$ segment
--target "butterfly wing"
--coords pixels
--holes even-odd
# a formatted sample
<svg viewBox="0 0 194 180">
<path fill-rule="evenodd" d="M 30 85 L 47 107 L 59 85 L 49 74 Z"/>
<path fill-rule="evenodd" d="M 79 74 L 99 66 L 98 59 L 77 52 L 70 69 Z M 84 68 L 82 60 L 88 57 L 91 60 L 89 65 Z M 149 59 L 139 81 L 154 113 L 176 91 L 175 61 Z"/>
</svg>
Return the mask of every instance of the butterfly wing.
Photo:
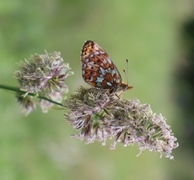
<svg viewBox="0 0 194 180">
<path fill-rule="evenodd" d="M 106 89 L 116 89 L 120 86 L 122 81 L 121 76 L 119 72 L 109 56 L 108 55 L 96 42 L 89 40 L 84 43 L 81 53 L 82 72 L 82 76 L 85 81 L 86 82 L 91 85 L 95 87 Z"/>
</svg>

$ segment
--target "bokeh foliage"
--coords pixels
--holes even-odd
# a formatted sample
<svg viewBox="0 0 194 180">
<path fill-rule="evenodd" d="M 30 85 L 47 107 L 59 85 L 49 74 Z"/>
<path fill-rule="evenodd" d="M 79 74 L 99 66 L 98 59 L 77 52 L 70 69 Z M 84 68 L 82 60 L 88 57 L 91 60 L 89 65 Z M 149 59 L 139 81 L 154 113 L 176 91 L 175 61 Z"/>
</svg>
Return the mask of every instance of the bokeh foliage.
<svg viewBox="0 0 194 180">
<path fill-rule="evenodd" d="M 172 126 L 176 136 L 182 137 L 180 111 L 176 105 L 173 96 L 173 89 L 172 85 L 173 73 L 180 55 L 180 28 L 184 21 L 189 17 L 192 10 L 190 1 L 179 1 L 175 2 L 167 0 L 161 1 L 144 0 L 100 1 L 40 0 L 29 1 L 21 0 L 9 0 L 0 2 L 0 59 L 1 83 L 14 86 L 18 84 L 11 74 L 17 69 L 17 62 L 35 53 L 42 53 L 45 49 L 49 52 L 60 51 L 65 61 L 69 63 L 75 73 L 67 82 L 71 93 L 81 85 L 87 86 L 81 77 L 80 52 L 83 42 L 88 39 L 96 40 L 110 55 L 120 71 L 125 82 L 126 81 L 121 69 L 127 69 L 125 59 L 129 58 L 129 82 L 135 88 L 124 94 L 125 98 L 137 98 L 144 102 L 149 103 L 156 112 L 164 115 Z M 175 161 L 170 161 L 166 159 L 159 159 L 158 153 L 144 152 L 139 158 L 135 157 L 138 153 L 137 147 L 131 148 L 118 147 L 115 151 L 111 151 L 97 143 L 88 145 L 71 138 L 70 134 L 75 133 L 64 119 L 62 111 L 52 110 L 47 114 L 43 114 L 38 110 L 27 117 L 23 116 L 12 94 L 1 90 L 0 97 L 0 112 L 1 116 L 0 141 L 0 179 L 86 179 L 116 179 L 194 179 L 192 170 L 194 166 L 189 149 L 180 146 L 174 153 Z"/>
</svg>

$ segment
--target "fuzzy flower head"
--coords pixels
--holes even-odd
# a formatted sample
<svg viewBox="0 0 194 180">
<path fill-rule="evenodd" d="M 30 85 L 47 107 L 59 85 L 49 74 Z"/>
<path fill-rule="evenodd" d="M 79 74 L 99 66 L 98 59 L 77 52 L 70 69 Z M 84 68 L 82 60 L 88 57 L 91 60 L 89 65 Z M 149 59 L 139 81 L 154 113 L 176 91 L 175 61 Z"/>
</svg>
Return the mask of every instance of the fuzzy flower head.
<svg viewBox="0 0 194 180">
<path fill-rule="evenodd" d="M 172 150 L 178 146 L 177 140 L 174 136 L 171 129 L 169 125 L 167 125 L 166 120 L 161 114 L 158 115 L 154 113 L 148 104 L 141 104 L 138 99 L 132 100 L 123 100 L 115 93 L 111 93 L 106 90 L 94 88 L 88 89 L 81 87 L 78 91 L 78 93 L 71 96 L 66 102 L 67 111 L 65 116 L 69 123 L 74 128 L 80 132 L 76 135 L 73 136 L 77 138 L 83 140 L 87 143 L 92 143 L 97 140 L 101 142 L 105 146 L 107 139 L 115 139 L 110 148 L 112 149 L 116 148 L 116 144 L 120 142 L 125 146 L 133 145 L 135 143 L 139 145 L 140 152 L 146 149 L 158 152 L 168 158 L 173 159 Z"/>
<path fill-rule="evenodd" d="M 20 70 L 16 71 L 15 75 L 19 82 L 20 89 L 29 93 L 42 94 L 47 95 L 57 91 L 62 93 L 68 91 L 68 87 L 64 84 L 65 80 L 69 75 L 73 74 L 70 70 L 69 64 L 65 64 L 64 61 L 59 52 L 54 52 L 50 54 L 46 53 L 41 55 L 37 54 L 33 55 L 28 59 L 20 63 Z"/>
<path fill-rule="evenodd" d="M 66 78 L 73 73 L 70 69 L 69 64 L 65 63 L 59 52 L 54 52 L 50 54 L 46 53 L 41 55 L 37 54 L 33 55 L 26 60 L 20 63 L 20 69 L 15 72 L 15 76 L 18 80 L 21 93 L 17 93 L 17 98 L 23 108 L 25 112 L 30 112 L 35 109 L 35 100 L 31 97 L 34 96 L 39 97 L 39 102 L 36 102 L 41 108 L 43 112 L 47 112 L 50 107 L 52 106 L 54 101 L 58 103 L 62 101 L 64 93 L 68 93 L 68 88 L 65 83 Z"/>
</svg>

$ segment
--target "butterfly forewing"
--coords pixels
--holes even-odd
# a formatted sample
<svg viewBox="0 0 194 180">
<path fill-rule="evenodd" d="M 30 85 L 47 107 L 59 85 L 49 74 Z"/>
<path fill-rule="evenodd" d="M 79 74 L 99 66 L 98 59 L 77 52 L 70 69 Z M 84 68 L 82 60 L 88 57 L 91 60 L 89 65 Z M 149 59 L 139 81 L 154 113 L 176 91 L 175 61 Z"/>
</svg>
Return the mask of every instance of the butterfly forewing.
<svg viewBox="0 0 194 180">
<path fill-rule="evenodd" d="M 124 90 L 128 89 L 132 87 L 122 82 L 121 76 L 119 72 L 109 56 L 108 55 L 96 42 L 89 40 L 84 43 L 81 53 L 82 71 L 82 73 L 83 79 L 89 84 L 95 87 L 106 89 L 110 89 L 114 91 L 120 90 Z"/>
</svg>

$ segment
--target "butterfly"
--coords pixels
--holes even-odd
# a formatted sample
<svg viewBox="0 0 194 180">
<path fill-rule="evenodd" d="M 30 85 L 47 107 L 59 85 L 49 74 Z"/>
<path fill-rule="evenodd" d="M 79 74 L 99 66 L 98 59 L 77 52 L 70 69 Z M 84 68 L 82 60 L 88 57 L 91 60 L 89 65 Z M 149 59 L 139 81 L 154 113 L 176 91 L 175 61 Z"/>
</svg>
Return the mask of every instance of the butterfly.
<svg viewBox="0 0 194 180">
<path fill-rule="evenodd" d="M 110 89 L 111 92 L 124 91 L 133 88 L 133 86 L 129 86 L 129 85 L 123 82 L 120 74 L 117 68 L 105 50 L 102 49 L 96 42 L 89 40 L 87 40 L 84 44 L 81 53 L 82 74 L 84 81 L 94 87 L 105 89 Z"/>
</svg>

